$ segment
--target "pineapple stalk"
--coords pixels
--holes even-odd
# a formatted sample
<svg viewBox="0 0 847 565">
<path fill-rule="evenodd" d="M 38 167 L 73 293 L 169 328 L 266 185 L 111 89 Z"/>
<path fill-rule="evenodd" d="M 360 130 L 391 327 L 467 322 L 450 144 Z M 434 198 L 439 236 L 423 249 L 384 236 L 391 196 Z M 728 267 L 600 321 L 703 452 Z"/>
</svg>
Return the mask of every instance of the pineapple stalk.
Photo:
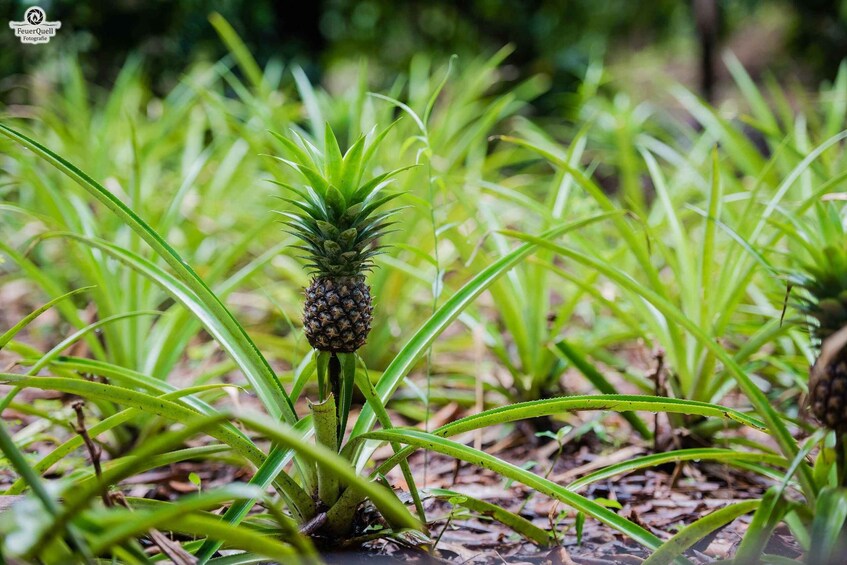
<svg viewBox="0 0 847 565">
<path fill-rule="evenodd" d="M 338 451 L 338 442 L 335 398 L 332 394 L 325 400 L 318 403 L 310 404 L 309 408 L 313 416 L 316 437 L 319 442 L 335 451 Z M 326 472 L 318 465 L 318 497 L 327 507 L 331 507 L 338 499 L 340 484 L 334 472 Z"/>
</svg>

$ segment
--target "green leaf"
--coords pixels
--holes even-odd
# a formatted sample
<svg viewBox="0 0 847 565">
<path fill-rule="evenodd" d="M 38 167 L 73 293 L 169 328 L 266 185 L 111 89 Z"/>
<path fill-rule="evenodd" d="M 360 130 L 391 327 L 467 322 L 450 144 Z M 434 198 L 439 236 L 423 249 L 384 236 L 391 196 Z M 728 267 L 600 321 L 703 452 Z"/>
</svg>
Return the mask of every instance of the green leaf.
<svg viewBox="0 0 847 565">
<path fill-rule="evenodd" d="M 641 469 L 653 467 L 671 462 L 708 460 L 724 462 L 731 465 L 740 462 L 761 462 L 785 468 L 789 465 L 783 457 L 767 454 L 715 448 L 692 448 L 652 454 L 608 466 L 580 478 L 569 484 L 567 488 L 571 490 L 577 490 L 587 485 L 619 475 Z"/>
<path fill-rule="evenodd" d="M 609 410 L 618 412 L 637 411 L 679 413 L 732 420 L 758 430 L 766 430 L 762 422 L 739 411 L 719 405 L 696 401 L 645 395 L 613 395 L 568 396 L 513 404 L 496 408 L 463 418 L 439 428 L 436 432 L 440 435 L 453 435 L 498 424 L 531 418 L 583 410 Z"/>
<path fill-rule="evenodd" d="M 688 111 L 708 130 L 721 141 L 722 146 L 726 148 L 725 152 L 733 157 L 734 161 L 738 163 L 740 169 L 751 176 L 755 177 L 765 169 L 765 162 L 762 156 L 750 139 L 737 129 L 726 119 L 720 116 L 717 110 L 683 87 L 679 86 L 673 89 L 673 94 Z"/>
<path fill-rule="evenodd" d="M 156 516 L 156 520 L 160 528 L 173 531 L 192 536 L 205 536 L 215 539 L 221 540 L 229 547 L 241 549 L 262 555 L 281 563 L 297 562 L 300 551 L 291 546 L 284 544 L 274 538 L 243 527 L 235 527 L 226 523 L 215 517 L 194 513 L 181 513 L 177 512 L 163 517 Z"/>
<path fill-rule="evenodd" d="M 192 409 L 187 408 L 175 401 L 157 397 L 130 389 L 97 382 L 59 377 L 39 377 L 0 373 L 0 382 L 9 383 L 19 387 L 62 392 L 92 399 L 106 400 L 122 406 L 132 407 L 182 423 L 197 418 L 200 414 Z M 265 459 L 264 453 L 260 450 L 242 434 L 238 434 L 219 423 L 208 429 L 209 435 L 228 445 L 256 465 L 260 465 Z"/>
<path fill-rule="evenodd" d="M 380 400 L 367 372 L 367 368 L 362 362 L 362 371 L 355 371 L 354 378 L 357 386 L 369 405 L 374 411 L 383 429 L 390 429 L 394 427 L 385 406 Z M 414 502 L 418 516 L 422 523 L 427 524 L 426 515 L 420 495 L 417 488 L 415 479 L 407 460 L 400 461 L 401 471 L 409 489 L 410 494 Z M 399 444 L 392 444 L 392 448 L 396 454 L 400 449 Z M 345 450 L 342 455 L 350 455 Z"/>
<path fill-rule="evenodd" d="M 35 473 L 27 463 L 26 459 L 7 432 L 5 422 L 0 420 L 0 451 L 11 464 L 17 473 L 24 479 L 49 515 L 55 517 L 59 515 L 60 511 L 58 503 L 47 491 L 39 475 Z M 76 550 L 80 552 L 82 557 L 86 563 L 92 563 L 93 559 L 87 544 L 84 539 L 74 526 L 67 524 L 61 527 L 66 530 L 70 540 Z"/>
<path fill-rule="evenodd" d="M 300 66 L 293 66 L 292 72 L 299 95 L 306 109 L 312 132 L 319 146 L 326 144 L 323 138 L 324 132 L 323 125 L 328 123 L 324 120 L 320 102 L 314 89 L 306 74 Z"/>
<path fill-rule="evenodd" d="M 361 135 L 356 141 L 348 150 L 344 156 L 341 171 L 340 177 L 337 181 L 340 190 L 349 201 L 354 193 L 359 180 L 362 176 L 363 163 L 365 140 L 365 136 Z"/>
<path fill-rule="evenodd" d="M 17 264 L 30 281 L 36 284 L 47 294 L 57 296 L 63 294 L 64 289 L 57 282 L 42 271 L 35 263 L 3 241 L 0 241 L 0 252 L 4 253 Z M 83 321 L 73 304 L 62 301 L 55 304 L 58 311 L 76 328 L 86 327 L 87 322 Z M 86 341 L 94 356 L 98 358 L 105 358 L 106 354 L 102 344 L 94 335 L 88 335 Z"/>
<path fill-rule="evenodd" d="M 54 527 L 41 533 L 28 550 L 28 555 L 24 555 L 25 560 L 31 557 L 49 544 L 84 508 L 88 506 L 95 497 L 109 486 L 133 474 L 138 461 L 144 461 L 149 457 L 172 449 L 198 433 L 217 426 L 224 420 L 225 415 L 207 416 L 194 415 L 183 420 L 184 428 L 174 431 L 170 431 L 159 435 L 134 450 L 133 457 L 111 467 L 103 470 L 100 478 L 78 485 L 72 485 L 63 492 L 64 503 L 59 514 L 54 518 Z M 84 382 L 83 384 L 101 384 Z"/>
<path fill-rule="evenodd" d="M 39 473 L 43 473 L 64 457 L 85 444 L 82 436 L 74 435 L 42 458 L 33 465 L 33 470 Z M 100 421 L 88 428 L 89 437 L 95 438 L 129 420 L 143 411 L 138 409 L 128 408 Z M 190 388 L 177 390 L 161 396 L 162 399 L 171 400 L 192 394 L 197 391 L 197 387 L 188 387 Z M 26 482 L 22 479 L 18 479 L 5 491 L 8 496 L 22 493 L 26 487 Z M 237 434 L 242 433 L 232 425 L 231 429 Z M 217 413 L 212 409 L 205 414 L 210 415 Z M 205 389 L 208 385 L 199 387 Z M 245 441 L 248 441 L 245 435 Z"/>
<path fill-rule="evenodd" d="M 778 486 L 772 486 L 766 492 L 748 527 L 736 552 L 735 557 L 736 562 L 741 564 L 748 563 L 755 563 L 762 554 L 774 530 L 794 505 L 783 496 L 781 490 Z"/>
<path fill-rule="evenodd" d="M 49 364 L 66 349 L 81 339 L 86 335 L 104 326 L 113 322 L 140 316 L 160 316 L 161 312 L 153 310 L 118 314 L 101 319 L 76 332 L 65 338 L 43 355 L 28 371 L 28 375 L 36 375 L 45 367 Z"/>
<path fill-rule="evenodd" d="M 327 257 L 331 259 L 336 258 L 340 255 L 341 248 L 337 242 L 330 240 L 325 240 L 323 247 Z"/>
<path fill-rule="evenodd" d="M 338 240 L 341 245 L 345 247 L 350 247 L 352 243 L 356 240 L 357 234 L 358 232 L 356 228 L 351 228 L 344 231 L 339 234 Z"/>
<path fill-rule="evenodd" d="M 644 561 L 644 565 L 666 565 L 672 561 L 707 535 L 731 522 L 737 518 L 754 510 L 761 504 L 761 500 L 757 499 L 729 505 L 706 516 L 685 527 L 676 534 L 653 553 L 649 558 Z M 817 564 L 822 562 L 812 561 Z"/>
<path fill-rule="evenodd" d="M 295 142 L 282 134 L 272 131 L 268 131 L 271 135 L 284 145 L 287 150 L 293 154 L 295 161 L 290 161 L 271 155 L 268 156 L 285 163 L 297 170 L 297 163 L 307 164 L 308 162 L 313 168 L 318 166 L 311 157 L 308 152 L 303 149 Z M 305 193 L 300 191 L 299 189 L 291 185 L 273 180 L 269 181 L 293 191 L 311 202 L 311 200 L 305 197 Z"/>
<path fill-rule="evenodd" d="M 348 419 L 352 403 L 352 399 L 354 387 L 356 370 L 356 357 L 355 353 L 338 353 L 337 356 L 340 363 L 341 373 L 340 393 L 341 397 L 339 407 L 338 431 L 339 443 L 346 433 Z"/>
<path fill-rule="evenodd" d="M 847 536 L 844 532 L 844 526 L 847 519 L 847 489 L 843 488 L 826 487 L 820 491 L 815 507 L 814 516 L 811 528 L 811 542 L 806 562 L 823 564 L 837 562 L 835 557 L 841 554 L 842 558 L 847 547 Z"/>
<path fill-rule="evenodd" d="M 479 514 L 490 517 L 495 520 L 510 528 L 528 540 L 542 547 L 548 546 L 552 539 L 548 532 L 536 526 L 528 520 L 499 506 L 452 490 L 437 488 L 431 488 L 426 491 L 431 495 L 440 499 L 447 499 L 452 505 L 459 505 Z"/>
<path fill-rule="evenodd" d="M 267 90 L 261 69 L 246 46 L 236 32 L 223 16 L 216 12 L 209 15 L 209 21 L 232 54 L 240 67 L 257 91 L 263 93 Z"/>
<path fill-rule="evenodd" d="M 575 519 L 575 527 L 577 540 L 577 544 L 582 545 L 583 534 L 584 528 L 585 518 L 585 514 L 582 512 L 578 512 Z"/>
<path fill-rule="evenodd" d="M 273 482 L 274 478 L 284 471 L 285 466 L 290 462 L 294 454 L 294 450 L 287 447 L 275 446 L 268 455 L 266 460 L 258 469 L 248 484 L 256 485 L 260 488 L 265 489 Z M 224 513 L 222 520 L 227 523 L 235 525 L 239 524 L 255 504 L 257 499 L 243 501 L 237 501 Z M 292 431 L 301 443 L 306 442 L 313 431 L 311 415 L 309 415 L 296 423 Z M 221 546 L 220 542 L 206 540 L 198 551 L 196 555 L 199 564 L 206 563 Z"/>
<path fill-rule="evenodd" d="M 316 370 L 318 382 L 319 394 L 319 398 L 323 401 L 329 393 L 328 369 L 332 353 L 318 350 L 316 356 Z"/>
<path fill-rule="evenodd" d="M 143 315 L 152 315 L 157 316 L 161 313 L 157 311 L 150 311 L 146 312 L 132 312 L 110 316 L 97 321 L 81 329 L 62 340 L 49 351 L 41 356 L 32 366 L 26 375 L 32 376 L 36 375 L 54 359 L 59 356 L 62 351 L 99 328 L 109 325 L 113 322 L 136 317 Z M 6 409 L 21 389 L 21 385 L 16 385 L 14 389 L 7 394 L 0 402 L 0 412 Z"/>
<path fill-rule="evenodd" d="M 731 51 L 727 51 L 723 57 L 726 66 L 748 103 L 757 121 L 762 124 L 764 132 L 769 135 L 780 136 L 780 130 L 778 123 L 769 105 L 762 95 L 761 92 L 736 56 Z"/>
<path fill-rule="evenodd" d="M 239 331 L 233 332 L 233 328 L 223 320 L 185 284 L 153 263 L 123 248 L 104 241 L 85 237 L 74 234 L 57 234 L 67 238 L 71 238 L 102 250 L 156 283 L 195 315 L 200 322 L 230 355 L 243 371 L 259 397 L 265 400 L 279 396 L 279 405 L 267 408 L 270 413 L 280 417 L 289 414 L 290 402 L 274 374 L 270 381 L 253 362 L 256 355 L 261 356 L 257 349 L 250 349 L 247 343 L 240 339 L 243 328 L 239 325 Z M 290 418 L 296 418 L 292 409 Z M 255 346 L 250 340 L 249 345 Z"/>
<path fill-rule="evenodd" d="M 555 344 L 556 349 L 560 352 L 571 362 L 573 366 L 583 374 L 599 392 L 606 394 L 616 394 L 618 390 L 607 380 L 605 376 L 586 360 L 586 359 L 563 339 Z M 653 435 L 641 418 L 637 414 L 626 412 L 621 414 L 639 434 L 642 438 L 649 439 Z"/>
<path fill-rule="evenodd" d="M 51 300 L 29 314 L 3 334 L 0 335 L 0 350 L 12 340 L 15 336 L 19 332 L 35 319 L 58 303 L 72 296 L 89 290 L 94 287 L 89 286 L 73 290 Z"/>
<path fill-rule="evenodd" d="M 325 145 L 324 153 L 325 163 L 325 174 L 332 184 L 341 188 L 342 164 L 342 156 L 340 148 L 334 132 L 328 121 L 325 125 L 324 141 Z M 342 193 L 342 197 L 347 195 Z"/>
<path fill-rule="evenodd" d="M 325 193 L 327 204 L 334 213 L 334 218 L 340 218 L 344 213 L 347 204 L 344 195 L 333 185 L 328 185 Z"/>
<path fill-rule="evenodd" d="M 202 480 L 198 474 L 194 472 L 190 472 L 188 476 L 188 480 L 200 490 L 202 487 Z"/>
</svg>

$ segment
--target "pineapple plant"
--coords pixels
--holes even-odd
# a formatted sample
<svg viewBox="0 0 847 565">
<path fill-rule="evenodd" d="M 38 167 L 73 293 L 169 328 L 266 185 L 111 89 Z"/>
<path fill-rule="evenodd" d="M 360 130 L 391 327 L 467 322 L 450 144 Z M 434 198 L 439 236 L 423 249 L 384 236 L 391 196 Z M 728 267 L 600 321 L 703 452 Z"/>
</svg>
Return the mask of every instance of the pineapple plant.
<svg viewBox="0 0 847 565">
<path fill-rule="evenodd" d="M 819 347 L 819 354 L 810 371 L 809 388 L 809 405 L 812 413 L 821 424 L 841 434 L 847 433 L 847 254 L 847 238 L 840 213 L 832 203 L 818 206 L 818 222 L 816 230 L 820 230 L 819 236 L 807 242 L 806 248 L 811 256 L 811 261 L 807 262 L 800 272 L 792 276 L 792 283 L 804 289 L 806 295 L 800 300 L 799 309 L 806 315 L 811 336 L 815 345 Z"/>
<path fill-rule="evenodd" d="M 403 168 L 366 177 L 365 173 L 376 150 L 391 128 L 361 136 L 343 153 L 332 129 L 327 124 L 322 149 L 295 131 L 291 138 L 274 134 L 287 151 L 287 157 L 276 157 L 299 174 L 303 182 L 299 185 L 277 183 L 289 193 L 281 198 L 290 204 L 293 211 L 278 212 L 285 217 L 286 231 L 300 240 L 294 247 L 300 251 L 312 276 L 311 282 L 305 292 L 303 319 L 304 332 L 316 355 L 319 402 L 310 403 L 317 441 L 335 451 L 341 449 L 351 404 L 356 372 L 356 353 L 366 342 L 371 328 L 374 306 L 366 275 L 374 266 L 373 258 L 386 248 L 380 241 L 393 223 L 390 219 L 399 209 L 382 209 L 400 193 L 383 194 L 383 190 Z M 336 477 L 319 470 L 316 498 L 327 508 L 333 507 L 343 489 Z"/>
</svg>

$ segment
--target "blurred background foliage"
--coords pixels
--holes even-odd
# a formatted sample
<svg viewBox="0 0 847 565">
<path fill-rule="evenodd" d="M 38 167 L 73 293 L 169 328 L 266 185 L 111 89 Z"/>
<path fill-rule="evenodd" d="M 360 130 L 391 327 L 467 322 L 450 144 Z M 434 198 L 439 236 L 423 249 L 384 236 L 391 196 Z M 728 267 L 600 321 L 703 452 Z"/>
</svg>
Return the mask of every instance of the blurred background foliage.
<svg viewBox="0 0 847 565">
<path fill-rule="evenodd" d="M 220 12 L 233 26 L 262 65 L 273 58 L 303 66 L 312 79 L 345 89 L 345 70 L 367 56 L 373 89 L 385 86 L 407 70 L 416 54 L 424 52 L 435 60 L 455 53 L 464 58 L 495 51 L 508 43 L 515 47 L 503 71 L 514 82 L 541 73 L 551 77 L 551 90 L 537 105 L 543 113 L 566 110 L 590 62 L 602 60 L 621 69 L 612 75 L 632 91 L 650 94 L 651 70 L 661 70 L 712 98 L 722 79 L 718 55 L 705 62 L 717 76 L 703 76 L 703 49 L 714 51 L 729 46 L 753 75 L 765 70 L 790 71 L 805 82 L 832 78 L 847 52 L 847 2 L 838 0 L 475 0 L 456 2 L 449 0 L 314 0 L 307 2 L 260 0 L 113 0 L 109 2 L 81 2 L 74 0 L 43 0 L 37 4 L 46 10 L 49 19 L 62 21 L 61 39 L 44 46 L 22 46 L 10 32 L 0 34 L 0 97 L 8 103 L 26 102 L 27 92 L 15 78 L 41 69 L 58 54 L 79 54 L 87 79 L 109 86 L 130 54 L 140 55 L 153 92 L 166 93 L 179 81 L 181 73 L 196 60 L 216 60 L 227 52 L 207 19 L 212 11 Z M 25 0 L 0 0 L 0 20 L 19 20 L 27 7 L 36 3 Z"/>
</svg>

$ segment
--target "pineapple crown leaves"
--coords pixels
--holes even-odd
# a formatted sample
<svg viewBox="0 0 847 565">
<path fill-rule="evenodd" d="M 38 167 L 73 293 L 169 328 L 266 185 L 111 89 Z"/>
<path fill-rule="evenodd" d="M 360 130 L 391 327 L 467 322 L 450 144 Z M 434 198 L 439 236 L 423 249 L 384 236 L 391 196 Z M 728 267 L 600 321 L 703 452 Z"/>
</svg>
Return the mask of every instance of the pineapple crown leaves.
<svg viewBox="0 0 847 565">
<path fill-rule="evenodd" d="M 327 123 L 324 147 L 322 151 L 297 131 L 291 131 L 294 139 L 271 132 L 285 147 L 290 158 L 274 157 L 299 173 L 305 182 L 301 187 L 277 181 L 270 181 L 287 190 L 288 195 L 279 197 L 293 207 L 294 211 L 278 211 L 286 220 L 287 232 L 299 238 L 303 244 L 294 247 L 305 252 L 306 266 L 319 275 L 347 276 L 360 274 L 373 267 L 372 258 L 385 249 L 376 242 L 389 232 L 388 228 L 394 224 L 390 219 L 400 208 L 377 214 L 379 209 L 401 195 L 401 193 L 383 194 L 383 189 L 391 183 L 396 175 L 412 167 L 404 167 L 377 175 L 363 182 L 364 172 L 376 149 L 394 124 L 377 134 L 361 135 L 343 155 L 333 131 Z"/>
<path fill-rule="evenodd" d="M 795 219 L 792 225 L 793 229 L 786 231 L 791 241 L 799 245 L 804 256 L 799 262 L 799 266 L 789 277 L 789 284 L 802 288 L 805 292 L 796 305 L 799 311 L 808 317 L 810 332 L 816 341 L 821 342 L 847 324 L 847 238 L 841 213 L 833 202 L 819 203 L 816 207 L 813 221 L 801 222 Z"/>
</svg>

